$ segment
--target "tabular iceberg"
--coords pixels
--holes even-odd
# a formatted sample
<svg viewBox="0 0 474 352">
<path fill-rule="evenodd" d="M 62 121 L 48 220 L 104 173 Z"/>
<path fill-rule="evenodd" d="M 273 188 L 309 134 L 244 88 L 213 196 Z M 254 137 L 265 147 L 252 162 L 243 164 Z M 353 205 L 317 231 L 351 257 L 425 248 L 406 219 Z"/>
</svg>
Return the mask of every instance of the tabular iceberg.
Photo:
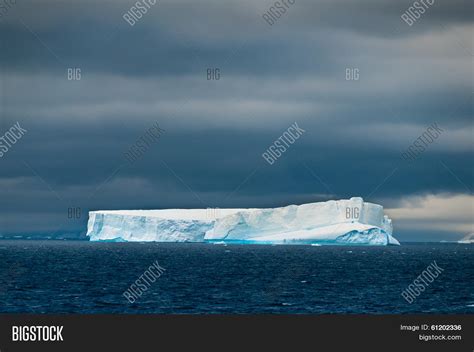
<svg viewBox="0 0 474 352">
<path fill-rule="evenodd" d="M 474 233 L 471 233 L 467 235 L 462 239 L 457 242 L 459 243 L 464 244 L 474 244 Z"/>
<path fill-rule="evenodd" d="M 354 197 L 348 200 L 342 200 L 293 205 L 277 208 L 221 209 L 182 209 L 93 211 L 89 212 L 88 230 L 87 234 L 91 241 L 120 241 L 193 242 L 276 244 L 318 244 L 341 245 L 400 245 L 392 235 L 392 221 L 384 214 L 382 206 L 364 201 L 359 197 Z"/>
</svg>

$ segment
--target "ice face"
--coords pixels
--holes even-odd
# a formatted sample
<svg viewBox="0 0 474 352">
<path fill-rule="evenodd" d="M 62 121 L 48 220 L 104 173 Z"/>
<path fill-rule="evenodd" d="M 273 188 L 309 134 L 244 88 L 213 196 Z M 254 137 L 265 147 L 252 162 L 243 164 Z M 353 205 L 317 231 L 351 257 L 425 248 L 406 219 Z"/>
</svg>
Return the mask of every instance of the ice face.
<svg viewBox="0 0 474 352">
<path fill-rule="evenodd" d="M 220 209 L 217 211 L 210 211 L 207 209 L 168 209 L 164 210 L 133 210 L 95 211 L 89 212 L 88 230 L 87 234 L 91 241 L 139 241 L 174 242 L 203 242 L 205 233 L 213 227 L 216 217 L 221 216 L 226 216 L 246 209 Z"/>
<path fill-rule="evenodd" d="M 150 216 L 144 216 L 102 212 L 104 213 L 91 212 L 89 217 L 87 237 L 88 235 L 91 241 L 145 241 L 168 242 L 202 242 L 206 231 L 210 230 L 213 226 L 212 222 L 188 219 L 169 219 Z"/>
<path fill-rule="evenodd" d="M 397 240 L 391 236 L 392 232 L 391 220 L 383 213 L 383 206 L 365 202 L 360 197 L 347 200 L 332 201 L 263 209 L 221 209 L 211 212 L 207 209 L 130 210 L 126 211 L 106 211 L 90 212 L 87 234 L 92 241 L 147 241 L 170 242 L 214 242 L 280 244 L 329 244 L 342 245 L 346 244 L 377 245 L 399 244 Z"/>
</svg>

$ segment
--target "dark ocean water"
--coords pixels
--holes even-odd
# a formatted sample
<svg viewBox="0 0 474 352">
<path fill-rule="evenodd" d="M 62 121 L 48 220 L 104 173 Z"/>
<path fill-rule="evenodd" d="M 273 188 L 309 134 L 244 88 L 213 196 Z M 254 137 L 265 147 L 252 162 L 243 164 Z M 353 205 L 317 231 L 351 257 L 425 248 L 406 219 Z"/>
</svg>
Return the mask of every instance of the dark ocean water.
<svg viewBox="0 0 474 352">
<path fill-rule="evenodd" d="M 0 312 L 45 313 L 185 313 L 197 314 L 208 313 L 377 313 L 474 313 L 474 245 L 448 244 L 404 244 L 399 247 L 336 247 L 241 245 L 227 245 L 172 243 L 98 243 L 82 241 L 5 241 L 0 241 Z M 445 271 L 411 304 L 407 303 L 400 294 L 433 260 Z M 122 294 L 156 259 L 166 271 L 131 305 Z"/>
</svg>

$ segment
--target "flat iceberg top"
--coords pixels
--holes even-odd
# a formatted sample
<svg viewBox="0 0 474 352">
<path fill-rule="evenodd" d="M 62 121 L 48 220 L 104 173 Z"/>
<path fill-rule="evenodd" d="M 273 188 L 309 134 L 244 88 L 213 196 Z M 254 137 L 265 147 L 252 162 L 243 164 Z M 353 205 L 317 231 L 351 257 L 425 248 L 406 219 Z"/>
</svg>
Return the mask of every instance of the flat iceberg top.
<svg viewBox="0 0 474 352">
<path fill-rule="evenodd" d="M 172 220 L 190 220 L 205 221 L 214 220 L 215 218 L 222 217 L 243 211 L 251 211 L 255 209 L 237 209 L 239 208 L 231 209 L 209 208 L 207 209 L 174 209 L 152 210 L 104 210 L 91 212 L 91 213 L 130 216 L 134 216 L 156 218 Z"/>
<path fill-rule="evenodd" d="M 92 241 L 111 241 L 206 242 L 265 243 L 294 244 L 298 243 L 321 244 L 360 244 L 377 245 L 400 244 L 392 235 L 392 222 L 383 212 L 383 206 L 366 202 L 358 196 L 347 200 L 335 200 L 274 208 L 250 208 L 222 209 L 218 208 L 196 209 L 130 210 L 91 211 L 89 215 L 88 230 L 87 234 Z"/>
</svg>

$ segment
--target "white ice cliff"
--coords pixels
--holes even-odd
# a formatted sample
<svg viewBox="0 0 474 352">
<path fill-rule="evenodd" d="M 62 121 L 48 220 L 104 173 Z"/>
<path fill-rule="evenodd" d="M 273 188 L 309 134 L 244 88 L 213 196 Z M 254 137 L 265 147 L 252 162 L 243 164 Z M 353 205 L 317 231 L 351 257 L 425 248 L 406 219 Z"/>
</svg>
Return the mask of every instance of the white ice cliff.
<svg viewBox="0 0 474 352">
<path fill-rule="evenodd" d="M 331 201 L 288 206 L 279 208 L 221 209 L 186 209 L 89 211 L 88 234 L 91 241 L 126 241 L 187 242 L 209 242 L 279 244 L 382 245 L 399 245 L 398 241 L 393 237 L 391 220 L 384 214 L 382 205 L 364 202 L 362 198 L 356 197 L 347 200 Z"/>
</svg>

